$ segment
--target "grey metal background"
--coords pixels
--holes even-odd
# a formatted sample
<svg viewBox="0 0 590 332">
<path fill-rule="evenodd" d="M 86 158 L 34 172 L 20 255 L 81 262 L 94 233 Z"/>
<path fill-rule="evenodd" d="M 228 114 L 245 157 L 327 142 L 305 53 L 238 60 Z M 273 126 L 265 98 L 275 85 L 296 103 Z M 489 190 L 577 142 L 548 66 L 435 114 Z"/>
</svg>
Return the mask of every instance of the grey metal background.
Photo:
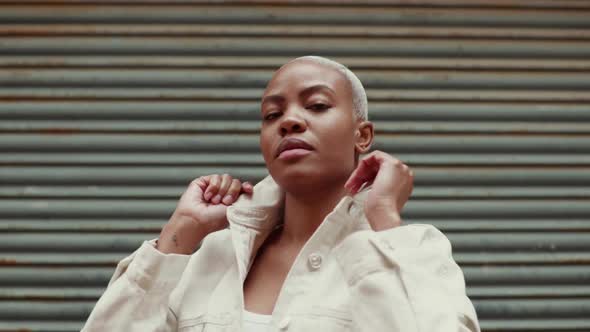
<svg viewBox="0 0 590 332">
<path fill-rule="evenodd" d="M 466 274 L 469 296 L 474 300 L 484 331 L 590 331 L 590 1 L 505 0 L 365 1 L 358 5 L 353 1 L 243 1 L 48 1 L 0 1 L 0 330 L 78 331 L 106 284 L 117 260 L 133 251 L 142 240 L 156 237 L 189 180 L 203 174 L 227 172 L 244 179 L 259 180 L 266 174 L 257 141 L 259 96 L 272 71 L 292 57 L 308 54 L 326 55 L 349 65 L 365 83 L 370 101 L 370 115 L 378 130 L 377 147 L 398 156 L 412 166 L 416 174 L 416 191 L 404 215 L 408 222 L 433 223 L 453 241 L 455 256 Z"/>
</svg>

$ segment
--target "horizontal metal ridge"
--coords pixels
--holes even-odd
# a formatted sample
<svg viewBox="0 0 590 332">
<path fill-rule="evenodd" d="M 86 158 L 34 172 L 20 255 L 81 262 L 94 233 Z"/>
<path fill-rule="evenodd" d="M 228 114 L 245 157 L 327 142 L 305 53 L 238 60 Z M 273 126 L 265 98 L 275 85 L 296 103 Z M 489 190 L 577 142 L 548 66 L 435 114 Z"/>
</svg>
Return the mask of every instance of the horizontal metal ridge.
<svg viewBox="0 0 590 332">
<path fill-rule="evenodd" d="M 476 180 L 470 183 L 452 184 L 450 179 L 447 185 L 436 185 L 442 180 L 436 179 L 430 183 L 426 178 L 416 182 L 420 185 L 412 191 L 412 199 L 452 198 L 511 199 L 531 198 L 550 199 L 585 198 L 590 197 L 590 182 L 586 182 L 582 179 L 570 180 L 571 185 L 567 186 L 554 178 L 546 182 L 553 181 L 560 184 L 559 186 L 547 185 L 543 183 L 539 184 L 529 180 L 528 184 L 520 186 L 516 183 L 512 185 L 492 186 L 484 184 Z M 164 185 L 160 186 L 138 185 L 69 185 L 36 185 L 31 182 L 20 186 L 3 185 L 0 189 L 0 198 L 10 199 L 15 198 L 70 198 L 74 199 L 81 198 L 127 198 L 131 199 L 144 198 L 179 198 L 186 188 L 180 184 L 176 186 Z M 415 168 L 413 173 L 419 176 L 433 176 L 420 168 Z M 565 168 L 562 172 L 572 176 L 570 171 Z M 548 176 L 552 175 L 548 171 Z"/>
<path fill-rule="evenodd" d="M 349 7 L 328 7 L 316 6 L 311 12 L 309 6 L 257 6 L 237 5 L 233 6 L 205 5 L 149 6 L 143 5 L 129 6 L 92 5 L 91 6 L 69 5 L 36 5 L 32 11 L 29 6 L 5 5 L 0 12 L 0 21 L 7 23 L 26 23 L 30 24 L 57 23 L 98 23 L 123 24 L 168 23 L 181 24 L 194 22 L 224 24 L 328 24 L 380 26 L 378 25 L 414 25 L 459 26 L 471 25 L 476 26 L 517 27 L 562 27 L 573 28 L 590 26 L 587 18 L 588 10 L 581 8 L 577 10 L 541 10 L 522 8 L 501 9 L 491 8 L 431 8 L 381 7 L 374 8 L 361 6 Z"/>
<path fill-rule="evenodd" d="M 245 174 L 234 167 L 253 166 L 262 167 L 264 162 L 260 153 L 251 153 L 235 152 L 230 154 L 224 153 L 191 154 L 180 152 L 165 153 L 165 159 L 159 153 L 143 152 L 126 153 L 108 152 L 78 152 L 74 154 L 67 152 L 54 152 L 47 154 L 42 154 L 35 152 L 18 152 L 12 151 L 6 154 L 0 154 L 0 166 L 37 166 L 41 165 L 52 166 L 91 166 L 95 165 L 110 166 L 132 166 L 151 167 L 155 166 L 164 167 L 207 166 L 216 165 L 219 172 L 222 164 L 225 169 L 235 169 L 236 175 L 247 176 L 258 179 L 266 174 L 260 171 Z M 571 167 L 590 166 L 590 155 L 575 153 L 531 153 L 517 154 L 508 152 L 491 154 L 453 153 L 451 159 L 448 153 L 420 153 L 404 152 L 400 153 L 391 151 L 397 157 L 413 166 L 436 167 L 448 166 L 457 167 L 521 166 L 536 167 L 540 166 L 561 167 L 566 166 Z M 182 175 L 174 178 L 171 183 L 180 183 L 184 177 Z M 39 180 L 39 184 L 56 183 L 49 180 Z M 169 176 L 165 174 L 167 178 L 163 183 L 170 183 Z M 185 173 L 187 178 L 194 173 Z M 67 180 L 64 184 L 72 183 Z M 117 181 L 113 183 L 121 183 Z"/>
<path fill-rule="evenodd" d="M 552 9 L 575 9 L 590 8 L 589 4 L 582 0 L 562 0 L 558 1 L 550 0 L 529 0 L 525 2 L 510 0 L 414 0 L 410 1 L 404 0 L 364 0 L 361 4 L 356 0 L 298 0 L 286 2 L 279 0 L 225 0 L 221 2 L 213 2 L 218 6 L 222 5 L 230 7 L 237 5 L 250 5 L 254 6 L 265 5 L 288 7 L 300 7 L 304 6 L 323 7 L 340 7 L 345 6 L 356 7 L 395 7 L 412 8 L 416 7 L 435 8 L 510 8 L 514 9 L 523 8 Z M 163 6 L 194 5 L 212 5 L 212 0 L 134 0 L 122 2 L 118 0 L 101 0 L 100 2 L 84 0 L 22 0 L 16 1 L 4 0 L 3 4 L 28 4 L 63 5 L 67 4 L 74 5 L 95 5 L 99 4 L 117 7 L 119 6 L 138 5 L 153 6 L 157 8 Z"/>
<path fill-rule="evenodd" d="M 0 57 L 0 67 L 9 69 L 21 67 L 28 68 L 138 68 L 142 69 L 204 68 L 237 69 L 249 68 L 268 69 L 275 70 L 293 58 L 292 56 L 269 56 L 265 55 L 249 56 L 187 56 L 170 54 L 165 56 L 133 55 L 102 56 L 88 55 L 36 55 L 4 56 Z M 343 63 L 353 70 L 364 69 L 441 69 L 464 70 L 489 70 L 504 71 L 508 70 L 565 71 L 590 70 L 590 60 L 580 59 L 571 59 L 564 61 L 557 59 L 534 59 L 471 58 L 467 57 L 455 58 L 442 57 L 438 58 L 432 57 L 426 58 L 406 57 L 346 56 L 331 57 L 336 61 Z"/>
<path fill-rule="evenodd" d="M 38 37 L 20 38 L 0 37 L 0 42 L 3 46 L 0 50 L 0 56 L 6 56 L 43 54 L 52 55 L 142 55 L 149 54 L 153 56 L 179 55 L 188 56 L 254 56 L 262 54 L 269 56 L 297 56 L 309 54 L 316 54 L 330 57 L 341 56 L 396 56 L 407 57 L 411 56 L 422 57 L 483 57 L 553 59 L 557 58 L 568 59 L 587 59 L 590 54 L 590 44 L 586 41 L 560 41 L 551 42 L 540 40 L 497 40 L 493 42 L 486 40 L 459 39 L 437 40 L 414 38 L 406 38 L 395 40 L 388 38 L 348 38 L 340 39 L 320 37 L 316 38 L 281 38 L 275 37 L 257 38 L 256 43 L 252 43 L 251 38 L 163 37 L 59 37 L 48 38 Z"/>
<path fill-rule="evenodd" d="M 117 234 L 122 232 L 143 233 L 156 233 L 160 231 L 167 219 L 162 217 L 147 217 L 137 218 L 126 216 L 116 216 L 103 218 L 90 216 L 81 218 L 71 217 L 47 217 L 41 216 L 37 218 L 0 218 L 0 232 L 23 232 L 70 233 L 74 232 L 81 233 L 94 233 L 99 232 Z M 536 216 L 531 218 L 519 218 L 515 220 L 510 218 L 500 219 L 494 219 L 487 217 L 468 217 L 449 219 L 439 219 L 435 217 L 404 218 L 404 224 L 431 224 L 445 232 L 557 232 L 561 231 L 572 232 L 590 232 L 590 224 L 583 216 L 578 218 L 553 216 L 543 217 Z"/>
<path fill-rule="evenodd" d="M 167 135 L 158 136 L 150 135 L 98 135 L 94 134 L 82 135 L 71 135 L 7 134 L 1 135 L 0 151 L 5 152 L 85 152 L 142 152 L 161 153 L 188 152 L 192 153 L 207 152 L 215 153 L 245 152 L 259 153 L 259 137 L 257 133 L 241 135 L 237 134 Z M 476 154 L 495 153 L 518 153 L 522 152 L 533 153 L 590 153 L 590 140 L 588 135 L 558 135 L 554 136 L 542 135 L 467 135 L 463 134 L 431 135 L 406 134 L 401 135 L 378 135 L 373 148 L 389 151 L 393 153 L 472 153 Z"/>
<path fill-rule="evenodd" d="M 145 240 L 157 237 L 157 234 L 127 233 L 113 234 L 105 233 L 87 234 L 23 233 L 13 232 L 15 233 L 0 233 L 0 251 L 16 253 L 33 253 L 37 252 L 52 253 L 62 253 L 70 255 L 81 255 L 86 252 L 101 253 L 118 253 L 133 252 Z M 544 252 L 548 253 L 585 251 L 590 253 L 590 232 L 562 232 L 558 233 L 529 231 L 520 233 L 516 232 L 471 232 L 467 233 L 453 232 L 446 233 L 456 252 L 473 252 L 479 254 L 483 252 L 507 252 L 514 254 L 515 250 L 535 252 Z M 113 205 L 113 210 L 119 207 Z M 72 204 L 79 204 L 79 202 L 72 202 Z"/>
<path fill-rule="evenodd" d="M 453 39 L 464 38 L 495 39 L 590 40 L 590 32 L 586 29 L 557 29 L 552 27 L 538 28 L 521 27 L 500 29 L 488 27 L 449 27 L 443 28 L 431 26 L 406 26 L 402 25 L 392 26 L 349 26 L 317 24 L 313 25 L 290 25 L 274 24 L 270 25 L 216 24 L 190 24 L 136 24 L 132 25 L 120 24 L 37 24 L 33 25 L 13 24 L 0 24 L 0 36 L 23 37 L 41 36 L 45 37 L 68 36 L 157 36 L 184 37 L 188 36 L 229 37 L 269 37 L 273 36 L 292 37 L 318 37 L 351 38 L 357 37 L 372 38 L 378 37 L 401 38 L 414 38 Z"/>
<path fill-rule="evenodd" d="M 93 165 L 75 166 L 70 165 L 52 166 L 35 165 L 31 166 L 20 166 L 4 165 L 0 169 L 0 179 L 5 186 L 24 186 L 23 189 L 34 195 L 36 191 L 42 192 L 45 186 L 91 186 L 84 189 L 88 194 L 106 189 L 111 185 L 114 190 L 120 186 L 130 186 L 130 190 L 139 190 L 156 186 L 171 186 L 186 187 L 192 179 L 203 175 L 228 173 L 236 177 L 259 180 L 269 174 L 261 160 L 259 165 L 229 166 L 222 162 L 199 166 L 193 165 L 163 167 L 159 166 L 134 166 Z M 581 167 L 551 166 L 542 167 L 506 166 L 501 167 L 489 166 L 472 167 L 466 166 L 413 166 L 416 187 L 431 186 L 433 190 L 440 190 L 463 187 L 477 190 L 478 187 L 487 187 L 491 190 L 499 190 L 519 187 L 523 190 L 547 187 L 564 187 L 584 189 L 590 185 L 590 166 Z M 165 158 L 166 154 L 153 154 L 154 157 Z M 170 187 L 161 189 L 172 192 Z"/>
<path fill-rule="evenodd" d="M 178 87 L 122 88 L 54 87 L 50 88 L 46 87 L 29 88 L 15 87 L 0 87 L 0 101 L 82 101 L 86 102 L 103 101 L 122 101 L 127 102 L 144 101 L 159 101 L 180 102 L 184 101 L 199 102 L 248 102 L 259 101 L 263 92 L 263 88 L 216 88 Z M 367 89 L 369 104 L 376 101 L 380 102 L 417 101 L 478 103 L 487 102 L 570 103 L 587 104 L 590 100 L 590 95 L 585 91 L 568 91 L 544 89 L 509 90 L 503 89 L 402 89 L 388 88 L 390 89 Z"/>
<path fill-rule="evenodd" d="M 33 71 L 26 69 L 18 69 L 4 70 L 0 69 L 0 85 L 25 88 L 44 87 L 109 87 L 152 88 L 156 87 L 169 88 L 173 87 L 184 88 L 190 87 L 199 88 L 237 88 L 241 87 L 256 88 L 264 88 L 272 75 L 272 71 L 252 70 L 197 69 L 167 70 L 87 69 L 38 69 Z M 433 70 L 381 70 L 356 70 L 357 74 L 367 89 L 497 89 L 555 90 L 580 91 L 590 89 L 590 75 L 584 72 L 531 72 L 519 71 L 498 73 L 485 71 L 481 72 L 472 71 L 464 72 Z"/>
<path fill-rule="evenodd" d="M 47 134 L 159 134 L 163 135 L 176 134 L 214 134 L 230 132 L 248 134 L 259 133 L 262 122 L 258 119 L 242 121 L 212 120 L 203 119 L 196 114 L 193 119 L 177 120 L 96 120 L 88 121 L 88 119 L 66 120 L 1 120 L 0 125 L 0 133 Z M 444 120 L 440 121 L 381 121 L 372 118 L 375 128 L 375 132 L 378 136 L 382 134 L 479 134 L 544 134 L 553 135 L 576 134 L 590 134 L 590 122 L 563 122 L 549 123 L 542 121 L 527 122 L 505 121 L 466 122 L 462 121 L 453 122 Z"/>
<path fill-rule="evenodd" d="M 437 218 L 441 220 L 451 220 L 459 218 L 482 218 L 501 219 L 510 218 L 514 220 L 536 218 L 580 218 L 587 217 L 590 212 L 590 205 L 588 199 L 538 200 L 527 199 L 519 200 L 511 200 L 491 199 L 487 200 L 467 199 L 450 200 L 446 199 L 433 199 L 429 200 L 409 200 L 403 214 L 409 218 Z M 162 218 L 168 219 L 177 203 L 177 199 L 76 199 L 2 199 L 0 203 L 0 218 L 118 218 L 122 215 L 132 218 Z"/>
<path fill-rule="evenodd" d="M 225 120 L 229 117 L 236 122 L 245 121 L 261 121 L 260 101 L 244 101 L 238 102 L 221 100 L 200 102 L 180 101 L 94 101 L 55 101 L 3 101 L 0 105 L 0 119 L 18 121 L 50 120 L 57 121 L 87 121 L 91 123 L 97 121 L 144 121 L 153 120 L 186 121 Z M 463 102 L 401 101 L 393 102 L 375 101 L 369 103 L 369 118 L 373 121 L 412 121 L 417 122 L 452 121 L 473 123 L 482 122 L 534 122 L 556 125 L 562 123 L 590 123 L 590 104 L 533 102 L 528 103 L 482 102 Z"/>
</svg>

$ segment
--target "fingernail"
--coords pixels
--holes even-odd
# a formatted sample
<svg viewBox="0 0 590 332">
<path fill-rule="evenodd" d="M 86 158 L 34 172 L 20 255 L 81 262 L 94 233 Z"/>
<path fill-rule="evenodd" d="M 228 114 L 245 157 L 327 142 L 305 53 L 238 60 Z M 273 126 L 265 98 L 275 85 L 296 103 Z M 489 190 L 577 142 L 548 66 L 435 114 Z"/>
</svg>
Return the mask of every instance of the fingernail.
<svg viewBox="0 0 590 332">
<path fill-rule="evenodd" d="M 231 195 L 226 195 L 223 199 L 222 201 L 225 205 L 229 205 L 230 204 L 232 200 L 232 196 Z"/>
<path fill-rule="evenodd" d="M 213 198 L 211 201 L 212 203 L 216 204 L 220 203 L 221 199 L 221 197 L 219 194 L 214 197 Z"/>
<path fill-rule="evenodd" d="M 212 195 L 212 193 L 211 192 L 207 192 L 206 194 L 205 192 L 204 199 L 208 201 L 211 197 Z"/>
</svg>

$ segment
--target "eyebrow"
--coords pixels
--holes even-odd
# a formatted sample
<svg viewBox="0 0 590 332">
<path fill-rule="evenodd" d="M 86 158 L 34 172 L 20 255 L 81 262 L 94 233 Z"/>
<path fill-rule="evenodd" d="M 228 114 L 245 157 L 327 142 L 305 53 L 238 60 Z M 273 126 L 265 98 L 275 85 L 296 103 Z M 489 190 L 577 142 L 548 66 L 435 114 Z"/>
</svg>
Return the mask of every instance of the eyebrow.
<svg viewBox="0 0 590 332">
<path fill-rule="evenodd" d="M 261 105 L 263 105 L 267 103 L 274 103 L 278 104 L 283 103 L 285 99 L 283 96 L 279 95 L 269 95 L 271 96 L 267 96 L 262 99 Z"/>
<path fill-rule="evenodd" d="M 324 84 L 317 84 L 304 89 L 298 94 L 301 96 L 307 96 L 312 94 L 316 92 L 325 90 L 333 96 L 337 95 L 333 89 L 328 86 Z M 285 99 L 282 95 L 276 94 L 267 96 L 262 99 L 261 105 L 272 102 L 275 103 L 283 103 Z"/>
<path fill-rule="evenodd" d="M 322 84 L 319 84 L 308 87 L 301 91 L 300 95 L 303 96 L 311 95 L 315 92 L 327 90 L 327 92 L 333 96 L 337 95 L 336 94 L 336 93 L 333 89 L 326 85 Z"/>
</svg>

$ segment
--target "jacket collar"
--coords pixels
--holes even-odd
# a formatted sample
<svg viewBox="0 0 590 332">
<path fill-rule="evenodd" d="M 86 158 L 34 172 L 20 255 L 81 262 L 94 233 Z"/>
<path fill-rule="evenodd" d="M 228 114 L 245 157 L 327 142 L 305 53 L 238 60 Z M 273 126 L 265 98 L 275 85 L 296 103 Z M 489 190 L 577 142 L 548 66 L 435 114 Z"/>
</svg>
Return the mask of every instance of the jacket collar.
<svg viewBox="0 0 590 332">
<path fill-rule="evenodd" d="M 238 225 L 260 231 L 271 229 L 277 224 L 283 210 L 285 194 L 271 176 L 269 175 L 254 186 L 253 194 L 249 195 L 241 195 L 236 202 L 227 209 L 227 216 L 230 226 Z"/>
<path fill-rule="evenodd" d="M 279 225 L 283 212 L 285 194 L 270 175 L 255 185 L 252 195 L 241 195 L 239 199 L 227 209 L 227 217 L 230 227 L 232 244 L 235 250 L 238 271 L 242 284 L 245 279 L 250 266 L 257 251 L 274 228 Z M 327 225 L 321 224 L 314 234 L 317 238 L 319 230 L 323 234 L 325 241 L 332 242 L 334 234 L 343 231 L 347 233 L 357 230 L 370 228 L 364 214 L 364 203 L 370 187 L 367 187 L 352 197 L 348 196 L 343 197 L 330 214 L 339 216 L 337 224 L 331 223 Z M 326 227 L 332 230 L 327 232 Z"/>
<path fill-rule="evenodd" d="M 285 193 L 269 174 L 268 176 L 255 185 L 252 195 L 241 195 L 237 201 L 227 209 L 227 215 L 230 227 L 236 225 L 263 232 L 274 228 L 282 217 L 285 197 Z M 344 196 L 336 206 L 334 210 L 339 210 L 346 209 L 343 213 L 348 213 L 353 218 L 366 223 L 363 210 L 367 194 L 371 188 L 368 186 L 353 196 Z"/>
</svg>

